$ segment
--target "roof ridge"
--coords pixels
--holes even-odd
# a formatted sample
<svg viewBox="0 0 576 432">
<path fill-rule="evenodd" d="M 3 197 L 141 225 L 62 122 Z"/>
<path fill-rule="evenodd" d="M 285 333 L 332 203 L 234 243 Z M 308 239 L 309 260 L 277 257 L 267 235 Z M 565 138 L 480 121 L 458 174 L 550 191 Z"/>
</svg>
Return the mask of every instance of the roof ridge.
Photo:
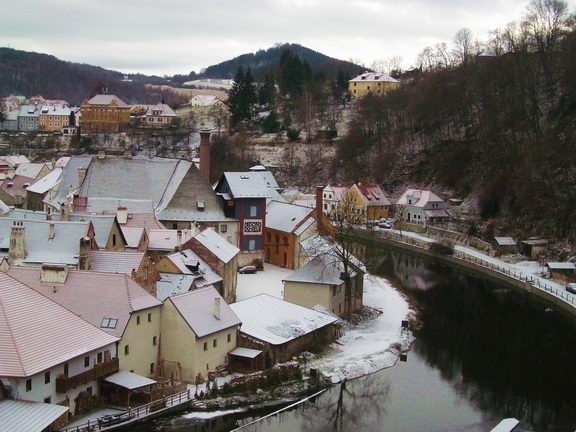
<svg viewBox="0 0 576 432">
<path fill-rule="evenodd" d="M 19 347 L 13 334 L 12 328 L 11 327 L 10 322 L 6 317 L 6 311 L 5 311 L 2 299 L 0 297 L 0 308 L 2 311 L 2 315 L 3 315 L 6 322 L 11 339 L 12 339 L 15 350 L 18 357 L 18 361 L 20 364 L 22 372 L 26 375 L 26 370 L 23 363 L 22 362 L 21 356 L 19 351 Z M 17 282 L 21 282 L 20 281 L 12 277 L 5 273 L 4 273 L 6 276 L 11 278 L 17 281 Z"/>
<path fill-rule="evenodd" d="M 128 277 L 125 273 L 124 276 L 124 281 L 126 289 L 127 298 L 129 307 L 130 307 L 131 312 L 135 311 L 131 300 L 130 290 L 128 284 Z"/>
</svg>

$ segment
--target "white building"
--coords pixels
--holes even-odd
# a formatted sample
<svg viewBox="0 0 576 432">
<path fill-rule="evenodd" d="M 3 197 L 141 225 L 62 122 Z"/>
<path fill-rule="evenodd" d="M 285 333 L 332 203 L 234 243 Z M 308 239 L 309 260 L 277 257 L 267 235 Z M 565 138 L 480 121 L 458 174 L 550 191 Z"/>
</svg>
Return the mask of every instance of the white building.
<svg viewBox="0 0 576 432">
<path fill-rule="evenodd" d="M 407 189 L 402 195 L 397 202 L 397 211 L 399 216 L 407 222 L 425 224 L 447 221 L 450 217 L 447 204 L 433 192 L 427 190 Z"/>
<path fill-rule="evenodd" d="M 217 105 L 223 106 L 224 104 L 220 99 L 215 96 L 209 95 L 194 95 L 190 100 L 190 107 L 209 107 Z"/>
<path fill-rule="evenodd" d="M 75 414 L 77 399 L 99 394 L 98 379 L 118 370 L 116 343 L 119 339 L 97 328 L 67 309 L 36 291 L 4 273 L 0 273 L 0 380 L 12 399 L 53 404 L 66 404 L 70 409 L 70 413 Z"/>
</svg>

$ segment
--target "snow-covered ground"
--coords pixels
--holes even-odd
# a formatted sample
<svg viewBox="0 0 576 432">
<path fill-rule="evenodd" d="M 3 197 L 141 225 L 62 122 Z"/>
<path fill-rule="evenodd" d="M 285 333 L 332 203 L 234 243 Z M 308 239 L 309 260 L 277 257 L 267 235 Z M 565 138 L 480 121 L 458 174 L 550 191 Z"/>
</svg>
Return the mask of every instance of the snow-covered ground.
<svg viewBox="0 0 576 432">
<path fill-rule="evenodd" d="M 364 284 L 364 305 L 379 309 L 384 313 L 358 326 L 347 325 L 343 328 L 343 336 L 329 350 L 320 357 L 310 361 L 310 367 L 319 367 L 322 372 L 338 379 L 358 377 L 393 365 L 398 357 L 398 353 L 390 349 L 393 344 L 400 343 L 406 348 L 410 342 L 410 334 L 401 335 L 401 322 L 407 318 L 411 312 L 408 303 L 404 297 L 383 278 L 366 274 Z M 237 296 L 238 301 L 263 293 L 267 293 L 283 299 L 283 287 L 282 280 L 294 271 L 266 264 L 264 271 L 254 274 L 238 275 Z"/>
<path fill-rule="evenodd" d="M 270 264 L 264 264 L 264 271 L 260 271 L 255 274 L 238 274 L 237 285 L 237 302 L 263 293 L 283 299 L 283 285 L 282 280 L 294 272 L 292 270 L 283 268 Z"/>
<path fill-rule="evenodd" d="M 332 376 L 333 380 L 340 380 L 344 378 L 354 378 L 371 373 L 394 365 L 398 358 L 399 353 L 390 347 L 394 344 L 400 343 L 407 350 L 412 338 L 408 331 L 402 334 L 401 321 L 407 319 L 411 313 L 407 300 L 386 279 L 367 274 L 364 281 L 364 305 L 382 310 L 381 315 L 358 326 L 346 325 L 342 335 L 337 344 L 332 345 L 327 353 L 309 362 L 310 367 L 318 367 L 322 373 Z"/>
</svg>

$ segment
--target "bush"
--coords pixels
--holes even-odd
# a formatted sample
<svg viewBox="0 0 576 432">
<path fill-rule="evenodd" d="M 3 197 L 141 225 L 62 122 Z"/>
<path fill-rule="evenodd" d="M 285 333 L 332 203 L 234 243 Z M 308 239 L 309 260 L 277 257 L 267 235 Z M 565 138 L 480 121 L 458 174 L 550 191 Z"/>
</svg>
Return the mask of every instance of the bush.
<svg viewBox="0 0 576 432">
<path fill-rule="evenodd" d="M 441 241 L 443 242 L 434 242 L 430 244 L 430 251 L 440 255 L 453 255 L 454 251 L 454 248 L 452 244 L 446 241 Z"/>
<path fill-rule="evenodd" d="M 299 139 L 300 137 L 300 130 L 298 129 L 292 128 L 288 128 L 287 131 L 287 138 L 291 141 L 295 141 Z"/>
<path fill-rule="evenodd" d="M 280 131 L 280 122 L 278 121 L 278 117 L 275 111 L 271 111 L 267 117 L 262 121 L 262 128 L 263 132 L 268 133 L 276 133 Z"/>
</svg>

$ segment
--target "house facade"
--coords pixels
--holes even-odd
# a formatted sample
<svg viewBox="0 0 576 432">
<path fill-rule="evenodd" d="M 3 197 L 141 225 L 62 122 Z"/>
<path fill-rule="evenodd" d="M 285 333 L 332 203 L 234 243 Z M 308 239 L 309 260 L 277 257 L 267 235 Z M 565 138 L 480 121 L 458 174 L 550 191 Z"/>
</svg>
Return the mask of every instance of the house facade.
<svg viewBox="0 0 576 432">
<path fill-rule="evenodd" d="M 388 218 L 391 205 L 380 186 L 376 184 L 365 184 L 360 183 L 352 185 L 346 194 L 343 199 L 349 200 L 353 211 L 360 211 L 360 218 L 365 221 L 376 221 L 384 218 Z"/>
<path fill-rule="evenodd" d="M 176 116 L 176 114 L 169 105 L 161 103 L 154 105 L 133 105 L 131 108 L 131 114 L 135 117 L 137 125 L 147 127 L 167 127 L 171 125 Z"/>
<path fill-rule="evenodd" d="M 38 120 L 38 129 L 42 132 L 60 132 L 62 129 L 70 126 L 70 120 L 72 111 L 70 107 L 59 105 L 43 105 L 40 110 Z"/>
<path fill-rule="evenodd" d="M 398 213 L 401 219 L 409 223 L 424 224 L 429 224 L 447 222 L 451 216 L 448 210 L 447 204 L 437 195 L 429 190 L 407 189 L 398 200 L 396 205 Z"/>
<path fill-rule="evenodd" d="M 336 184 L 332 185 L 328 184 L 322 191 L 322 210 L 323 214 L 327 216 L 331 219 L 335 219 L 337 214 L 338 205 L 342 199 L 350 189 L 353 186 L 350 184 Z"/>
<path fill-rule="evenodd" d="M 317 233 L 317 225 L 315 217 L 315 210 L 309 207 L 275 201 L 271 201 L 267 206 L 266 225 L 265 258 L 265 262 L 291 269 L 295 269 L 299 268 L 299 250 L 301 241 Z"/>
<path fill-rule="evenodd" d="M 236 315 L 214 288 L 206 287 L 166 299 L 162 316 L 162 328 L 163 334 L 161 352 L 163 375 L 168 376 L 181 374 L 181 379 L 187 382 L 195 383 L 197 377 L 206 378 L 210 372 L 227 363 L 227 356 L 229 352 L 236 348 L 237 338 L 237 332 L 241 323 Z M 180 365 L 180 372 L 176 368 L 176 364 Z"/>
<path fill-rule="evenodd" d="M 383 73 L 371 72 L 364 72 L 364 73 L 356 77 L 349 81 L 349 87 L 348 85 L 349 94 L 354 98 L 361 98 L 369 94 L 373 94 L 378 96 L 383 95 L 390 91 L 398 88 L 400 84 L 399 81 Z"/>
<path fill-rule="evenodd" d="M 114 95 L 101 94 L 97 95 L 86 101 L 81 105 L 80 116 L 80 124 L 82 131 L 87 133 L 108 132 L 118 132 L 123 130 L 128 127 L 130 118 L 130 106 L 118 97 Z"/>
<path fill-rule="evenodd" d="M 18 119 L 18 129 L 22 131 L 29 132 L 37 131 L 39 123 L 39 117 L 41 106 L 35 105 L 22 105 L 19 112 Z"/>
</svg>

